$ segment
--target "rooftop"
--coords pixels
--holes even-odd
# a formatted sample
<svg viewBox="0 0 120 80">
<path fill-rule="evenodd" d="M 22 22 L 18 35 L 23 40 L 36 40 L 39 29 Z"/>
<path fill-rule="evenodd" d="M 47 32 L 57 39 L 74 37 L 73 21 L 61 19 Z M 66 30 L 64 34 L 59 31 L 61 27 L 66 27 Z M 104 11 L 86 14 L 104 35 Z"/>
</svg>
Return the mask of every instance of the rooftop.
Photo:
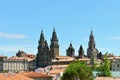
<svg viewBox="0 0 120 80">
<path fill-rule="evenodd" d="M 27 77 L 32 78 L 51 78 L 52 76 L 47 75 L 47 74 L 35 72 L 22 72 L 24 73 L 19 73 Z"/>
<path fill-rule="evenodd" d="M 29 61 L 33 60 L 33 58 L 25 57 L 20 57 L 14 56 L 12 57 L 4 59 L 7 60 L 25 60 Z"/>
<path fill-rule="evenodd" d="M 33 79 L 26 77 L 20 74 L 8 73 L 1 73 L 0 76 L 0 80 L 33 80 Z"/>
<path fill-rule="evenodd" d="M 94 79 L 96 80 L 120 80 L 120 77 L 98 77 L 96 78 Z"/>
</svg>

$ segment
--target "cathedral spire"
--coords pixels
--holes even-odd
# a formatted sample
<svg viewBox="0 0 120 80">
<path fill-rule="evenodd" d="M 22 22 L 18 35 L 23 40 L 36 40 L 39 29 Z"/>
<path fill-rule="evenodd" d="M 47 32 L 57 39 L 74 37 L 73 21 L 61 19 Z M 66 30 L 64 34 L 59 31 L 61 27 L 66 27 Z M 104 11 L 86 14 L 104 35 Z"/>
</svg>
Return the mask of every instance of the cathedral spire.
<svg viewBox="0 0 120 80">
<path fill-rule="evenodd" d="M 45 44 L 43 43 L 45 42 L 44 39 L 44 34 L 42 29 L 41 32 L 40 37 L 39 44 L 38 48 L 43 48 Z"/>
<path fill-rule="evenodd" d="M 69 48 L 73 48 L 72 44 L 71 42 Z"/>
<path fill-rule="evenodd" d="M 55 30 L 55 26 L 53 30 L 52 37 L 50 47 L 50 51 L 52 55 L 52 57 L 53 59 L 58 56 L 59 56 L 59 46 L 58 41 L 57 34 Z"/>
<path fill-rule="evenodd" d="M 40 42 L 44 42 L 44 34 L 42 29 L 40 37 Z"/>
<path fill-rule="evenodd" d="M 72 43 L 70 43 L 70 47 L 72 47 Z"/>
<path fill-rule="evenodd" d="M 57 35 L 55 29 L 55 27 L 54 27 L 52 35 L 52 40 L 58 40 Z"/>
<path fill-rule="evenodd" d="M 93 31 L 91 30 L 90 36 L 89 39 L 88 47 L 87 51 L 87 55 L 90 59 L 92 55 L 93 56 L 94 54 L 94 56 L 98 54 L 98 51 L 95 46 L 96 46 L 94 39 Z"/>
<path fill-rule="evenodd" d="M 95 42 L 94 39 L 93 31 L 91 30 L 90 38 L 90 42 Z"/>
</svg>

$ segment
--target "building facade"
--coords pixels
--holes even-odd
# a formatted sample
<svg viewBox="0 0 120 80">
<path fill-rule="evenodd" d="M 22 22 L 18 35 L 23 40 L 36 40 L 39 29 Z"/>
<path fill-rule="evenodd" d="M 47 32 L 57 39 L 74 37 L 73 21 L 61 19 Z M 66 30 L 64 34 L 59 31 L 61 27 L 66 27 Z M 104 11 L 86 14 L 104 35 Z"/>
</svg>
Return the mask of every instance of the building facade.
<svg viewBox="0 0 120 80">
<path fill-rule="evenodd" d="M 8 58 L 6 57 L 8 56 L 0 56 L 0 72 L 3 72 L 4 68 L 3 63 L 4 65 L 4 59 Z"/>
<path fill-rule="evenodd" d="M 120 59 L 116 60 L 111 64 L 111 70 L 114 71 L 120 71 Z"/>
<path fill-rule="evenodd" d="M 23 72 L 33 70 L 35 67 L 34 60 L 29 58 L 23 57 L 9 57 L 11 58 L 4 57 L 0 57 L 0 72 L 16 72 L 25 71 Z"/>
<path fill-rule="evenodd" d="M 44 38 L 43 30 L 42 32 L 41 30 L 40 40 L 39 41 L 38 48 L 38 52 L 36 58 L 36 68 L 42 67 L 42 68 L 52 64 L 52 54 L 50 53 L 49 48 L 47 42 Z"/>
</svg>

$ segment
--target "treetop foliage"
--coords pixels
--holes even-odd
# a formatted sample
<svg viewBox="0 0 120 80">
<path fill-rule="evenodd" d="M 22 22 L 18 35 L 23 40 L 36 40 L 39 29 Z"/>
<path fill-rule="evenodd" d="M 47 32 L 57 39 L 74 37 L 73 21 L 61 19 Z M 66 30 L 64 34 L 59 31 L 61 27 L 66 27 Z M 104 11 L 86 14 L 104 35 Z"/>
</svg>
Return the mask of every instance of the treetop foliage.
<svg viewBox="0 0 120 80">
<path fill-rule="evenodd" d="M 63 77 L 62 75 L 61 80 L 79 80 L 77 79 L 84 80 L 93 80 L 93 74 L 91 68 L 87 66 L 84 62 L 76 61 L 74 62 L 72 62 L 67 68 L 63 74 Z"/>
</svg>

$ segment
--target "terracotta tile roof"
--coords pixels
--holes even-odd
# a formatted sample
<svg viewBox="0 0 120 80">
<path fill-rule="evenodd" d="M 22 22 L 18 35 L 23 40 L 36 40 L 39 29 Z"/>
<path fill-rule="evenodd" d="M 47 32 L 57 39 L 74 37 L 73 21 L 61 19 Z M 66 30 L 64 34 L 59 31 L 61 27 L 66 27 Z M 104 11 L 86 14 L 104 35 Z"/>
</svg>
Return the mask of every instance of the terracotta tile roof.
<svg viewBox="0 0 120 80">
<path fill-rule="evenodd" d="M 20 80 L 34 80 L 32 79 L 19 74 L 18 75 L 17 73 L 16 78 L 15 80 L 19 79 Z"/>
<path fill-rule="evenodd" d="M 52 70 L 51 69 L 50 74 L 58 74 L 64 71 L 65 70 Z"/>
<path fill-rule="evenodd" d="M 62 71 L 66 69 L 68 66 L 69 65 L 52 65 L 52 68 L 55 70 L 62 70 Z"/>
<path fill-rule="evenodd" d="M 17 74 L 11 73 L 13 74 L 7 73 L 2 73 L 4 74 L 0 74 L 0 80 L 32 80 L 34 79 L 29 78 L 19 74 Z"/>
<path fill-rule="evenodd" d="M 28 54 L 25 56 L 33 59 L 35 58 L 35 55 L 33 54 Z"/>
<path fill-rule="evenodd" d="M 120 80 L 120 77 L 98 77 L 96 78 L 94 79 L 96 80 Z"/>
<path fill-rule="evenodd" d="M 2 75 L 4 74 L 0 74 L 0 80 L 8 80 L 5 78 L 6 77 Z"/>
<path fill-rule="evenodd" d="M 19 72 L 19 74 L 24 76 L 28 74 L 28 72 Z"/>
<path fill-rule="evenodd" d="M 84 60 L 82 61 L 87 60 L 89 61 L 91 59 L 87 58 L 81 58 L 83 59 L 80 58 L 79 60 Z"/>
<path fill-rule="evenodd" d="M 64 67 L 68 67 L 68 65 L 52 65 L 53 70 L 55 67 L 62 67 L 60 68 Z"/>
<path fill-rule="evenodd" d="M 29 73 L 24 73 L 23 75 L 30 78 L 50 78 L 53 77 L 46 74 L 34 72 L 27 72 Z"/>
<path fill-rule="evenodd" d="M 74 57 L 66 56 L 58 56 L 55 58 L 72 58 Z"/>
<path fill-rule="evenodd" d="M 65 62 L 72 61 L 76 60 L 75 58 L 67 56 L 57 56 L 59 57 L 55 57 L 57 58 L 51 61 L 53 62 L 57 62 L 57 61 L 61 62 L 64 61 Z M 91 59 L 87 58 L 83 58 L 81 59 L 81 58 L 77 60 L 90 61 L 89 60 Z"/>
</svg>

